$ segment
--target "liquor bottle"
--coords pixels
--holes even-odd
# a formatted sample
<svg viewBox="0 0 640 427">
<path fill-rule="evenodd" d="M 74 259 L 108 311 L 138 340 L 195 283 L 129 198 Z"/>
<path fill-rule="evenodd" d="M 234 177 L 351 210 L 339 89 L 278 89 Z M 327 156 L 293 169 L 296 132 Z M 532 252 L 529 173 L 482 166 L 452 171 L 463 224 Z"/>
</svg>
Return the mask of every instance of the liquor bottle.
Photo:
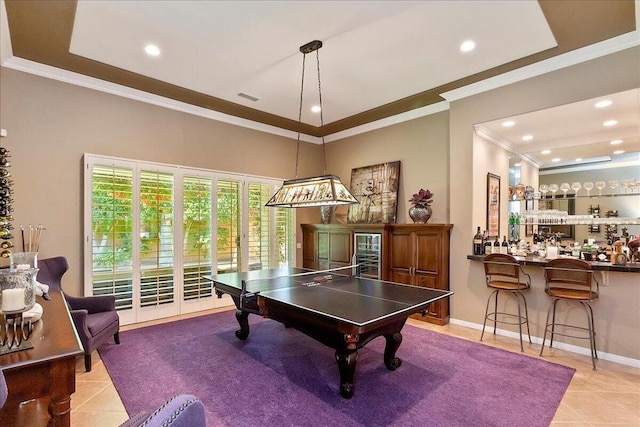
<svg viewBox="0 0 640 427">
<path fill-rule="evenodd" d="M 485 237 L 484 244 L 484 255 L 488 255 L 492 253 L 492 244 L 490 239 L 488 235 Z"/>
<path fill-rule="evenodd" d="M 493 244 L 493 249 L 492 253 L 500 253 L 500 243 L 497 235 L 496 234 L 495 240 Z"/>
<path fill-rule="evenodd" d="M 508 254 L 509 248 L 509 246 L 506 240 L 506 236 L 503 236 L 503 241 L 502 241 L 500 249 L 500 253 L 504 254 Z"/>
<path fill-rule="evenodd" d="M 483 237 L 480 230 L 480 226 L 477 226 L 477 231 L 474 237 L 473 238 L 473 255 L 482 255 L 483 253 Z"/>
</svg>

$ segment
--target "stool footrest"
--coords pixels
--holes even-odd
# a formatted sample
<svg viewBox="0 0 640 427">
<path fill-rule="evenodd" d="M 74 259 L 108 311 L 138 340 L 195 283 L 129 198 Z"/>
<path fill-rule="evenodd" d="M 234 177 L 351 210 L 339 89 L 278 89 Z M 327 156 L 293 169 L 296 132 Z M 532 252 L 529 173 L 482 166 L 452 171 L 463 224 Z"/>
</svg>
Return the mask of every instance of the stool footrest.
<svg viewBox="0 0 640 427">
<path fill-rule="evenodd" d="M 527 323 L 527 318 L 516 314 L 504 312 L 490 312 L 486 317 L 486 319 L 493 322 L 511 325 L 521 325 Z M 499 320 L 498 319 L 499 314 L 501 316 L 517 318 L 520 319 L 519 321 Z"/>
</svg>

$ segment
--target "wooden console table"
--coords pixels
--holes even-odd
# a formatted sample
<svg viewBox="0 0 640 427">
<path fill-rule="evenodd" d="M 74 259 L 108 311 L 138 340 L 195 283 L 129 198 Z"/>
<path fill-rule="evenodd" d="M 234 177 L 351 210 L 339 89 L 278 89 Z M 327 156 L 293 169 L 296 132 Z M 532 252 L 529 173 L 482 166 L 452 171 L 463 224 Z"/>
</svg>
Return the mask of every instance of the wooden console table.
<svg viewBox="0 0 640 427">
<path fill-rule="evenodd" d="M 18 351 L 0 356 L 0 362 L 8 387 L 8 398 L 5 404 L 0 410 L 0 426 L 70 426 L 71 394 L 75 392 L 75 374 L 76 356 L 83 353 L 83 348 L 73 324 L 63 296 L 61 292 L 50 292 L 51 300 L 45 301 L 38 297 L 38 301 L 43 307 L 43 318 L 36 323 L 29 340 L 33 345 L 32 349 Z"/>
</svg>

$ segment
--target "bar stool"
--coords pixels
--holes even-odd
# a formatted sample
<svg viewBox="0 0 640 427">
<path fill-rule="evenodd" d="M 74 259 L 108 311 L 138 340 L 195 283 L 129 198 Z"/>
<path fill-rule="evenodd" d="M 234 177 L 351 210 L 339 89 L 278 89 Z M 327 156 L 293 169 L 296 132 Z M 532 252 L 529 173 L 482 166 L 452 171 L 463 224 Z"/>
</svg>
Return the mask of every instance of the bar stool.
<svg viewBox="0 0 640 427">
<path fill-rule="evenodd" d="M 487 320 L 494 321 L 494 335 L 496 332 L 496 324 L 501 323 L 513 325 L 518 325 L 520 338 L 521 351 L 524 352 L 522 336 L 522 325 L 526 324 L 530 344 L 531 338 L 529 329 L 528 312 L 525 296 L 520 292 L 530 288 L 531 282 L 530 276 L 522 271 L 521 267 L 517 261 L 513 256 L 505 254 L 490 254 L 485 257 L 484 261 L 484 265 L 487 287 L 493 290 L 487 301 L 485 316 L 480 342 L 484 335 Z M 517 303 L 518 309 L 518 314 L 498 311 L 498 299 L 500 292 L 504 292 L 513 297 Z M 489 312 L 489 306 L 493 296 L 495 300 L 493 312 Z M 521 273 L 527 279 L 521 280 Z M 522 308 L 524 308 L 524 318 L 522 315 Z M 499 315 L 502 320 L 498 320 Z"/>
<path fill-rule="evenodd" d="M 545 267 L 545 292 L 554 299 L 548 310 L 540 356 L 542 356 L 547 333 L 551 333 L 549 347 L 552 347 L 554 335 L 558 335 L 581 339 L 589 339 L 590 347 L 593 370 L 597 370 L 595 361 L 597 357 L 593 311 L 589 303 L 599 297 L 599 284 L 593 275 L 593 271 L 589 263 L 576 259 L 561 259 L 550 260 Z M 587 318 L 587 327 L 561 323 L 556 323 L 556 312 L 557 304 L 560 300 L 579 303 L 584 310 Z M 555 326 L 560 326 L 565 328 L 586 331 L 588 336 L 573 335 L 566 333 L 555 332 Z M 551 324 L 548 320 L 552 315 Z"/>
</svg>

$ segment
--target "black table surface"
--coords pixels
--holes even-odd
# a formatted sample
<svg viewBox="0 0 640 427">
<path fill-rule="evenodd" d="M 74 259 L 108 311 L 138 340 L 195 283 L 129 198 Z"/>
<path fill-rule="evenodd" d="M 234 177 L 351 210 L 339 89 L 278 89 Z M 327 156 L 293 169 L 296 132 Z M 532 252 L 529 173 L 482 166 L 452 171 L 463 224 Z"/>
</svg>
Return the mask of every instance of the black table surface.
<svg viewBox="0 0 640 427">
<path fill-rule="evenodd" d="M 206 277 L 213 281 L 216 286 L 235 289 L 240 294 L 257 294 L 263 298 L 360 326 L 379 321 L 387 317 L 396 316 L 405 312 L 409 314 L 437 300 L 449 296 L 453 292 L 371 279 L 336 275 L 324 271 L 314 272 L 309 276 L 289 276 L 310 271 L 292 267 L 287 268 L 259 270 L 240 273 L 227 273 Z M 321 280 L 314 282 L 314 278 L 325 278 L 331 276 L 326 282 Z"/>
</svg>

